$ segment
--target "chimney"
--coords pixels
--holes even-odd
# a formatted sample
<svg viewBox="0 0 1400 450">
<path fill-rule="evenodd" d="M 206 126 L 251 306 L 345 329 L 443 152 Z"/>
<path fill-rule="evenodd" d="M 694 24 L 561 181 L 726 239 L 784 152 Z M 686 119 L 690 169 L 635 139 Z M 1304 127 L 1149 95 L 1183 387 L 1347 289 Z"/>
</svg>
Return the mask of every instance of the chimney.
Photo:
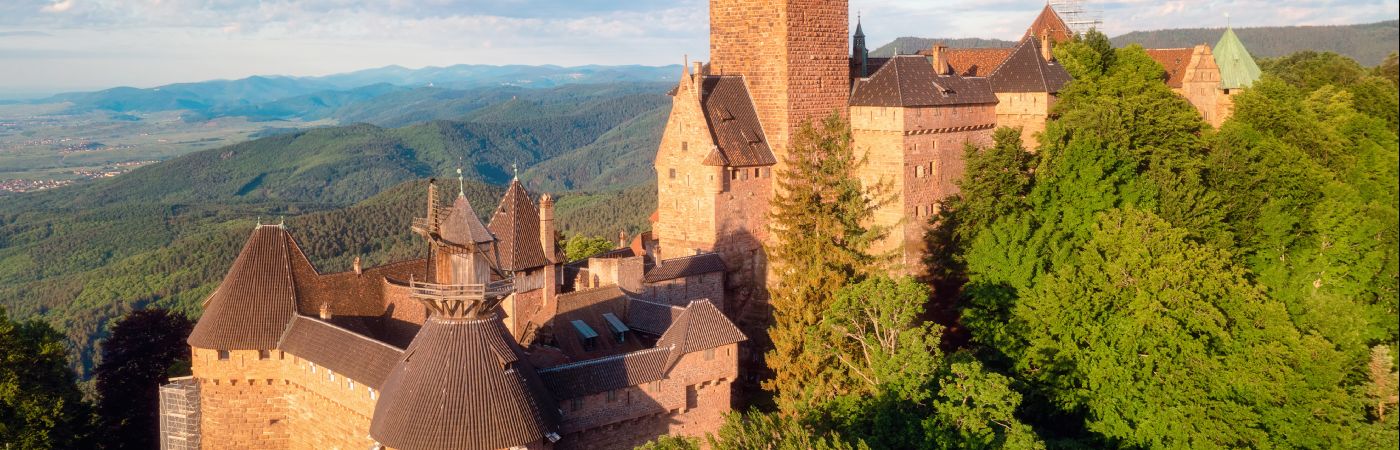
<svg viewBox="0 0 1400 450">
<path fill-rule="evenodd" d="M 628 233 L 624 230 L 619 230 L 618 239 L 618 247 L 619 249 L 623 248 L 628 247 L 629 242 L 628 241 Z"/>
<path fill-rule="evenodd" d="M 437 227 L 436 206 L 437 198 L 435 180 L 430 178 L 428 183 L 427 202 L 427 212 L 426 216 L 428 232 L 438 232 Z"/>
<path fill-rule="evenodd" d="M 699 61 L 692 62 L 693 66 L 693 74 L 700 76 L 706 75 L 704 72 L 704 66 L 703 62 Z"/>
<path fill-rule="evenodd" d="M 352 266 L 354 273 L 358 275 L 362 274 L 362 270 L 361 261 L 360 257 L 356 256 L 353 261 Z"/>
<path fill-rule="evenodd" d="M 550 194 L 545 194 L 541 196 L 539 207 L 539 213 L 540 221 L 539 226 L 540 234 L 539 238 L 543 252 L 546 257 L 551 263 L 556 262 L 556 232 L 554 220 L 554 203 Z"/>
<path fill-rule="evenodd" d="M 329 303 L 322 303 L 320 307 L 319 314 L 320 319 L 324 321 L 328 321 L 332 319 L 332 315 L 331 310 Z"/>
<path fill-rule="evenodd" d="M 949 68 L 946 59 L 946 46 L 941 43 L 937 43 L 932 46 L 931 50 L 932 66 L 936 75 L 949 75 Z"/>
<path fill-rule="evenodd" d="M 1046 62 L 1052 61 L 1054 57 L 1053 55 L 1051 42 L 1047 33 L 1042 33 L 1040 40 L 1040 47 L 1041 55 Z"/>
</svg>

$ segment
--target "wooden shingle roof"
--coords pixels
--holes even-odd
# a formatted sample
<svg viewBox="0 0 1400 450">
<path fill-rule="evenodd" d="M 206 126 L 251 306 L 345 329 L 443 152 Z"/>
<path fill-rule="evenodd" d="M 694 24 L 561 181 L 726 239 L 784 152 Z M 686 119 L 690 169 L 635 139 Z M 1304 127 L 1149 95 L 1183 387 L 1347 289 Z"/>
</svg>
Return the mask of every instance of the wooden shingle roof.
<svg viewBox="0 0 1400 450">
<path fill-rule="evenodd" d="M 672 355 L 677 358 L 682 354 L 713 348 L 746 340 L 742 332 L 729 320 L 708 300 L 697 300 L 691 302 L 657 342 L 656 347 L 669 347 L 679 352 Z"/>
<path fill-rule="evenodd" d="M 1023 40 L 1026 38 L 1039 38 L 1043 36 L 1047 36 L 1055 43 L 1064 43 L 1073 40 L 1073 32 L 1048 2 L 1023 36 Z"/>
<path fill-rule="evenodd" d="M 402 351 L 389 345 L 326 322 L 305 316 L 296 316 L 286 330 L 277 348 L 377 389 L 381 389 L 391 370 L 402 355 Z"/>
<path fill-rule="evenodd" d="M 274 349 L 296 310 L 296 291 L 292 271 L 292 257 L 306 258 L 295 248 L 291 238 L 281 226 L 265 225 L 256 228 L 217 289 L 206 301 L 204 313 L 195 326 L 187 341 L 191 346 L 209 349 Z M 298 261 L 308 266 L 310 262 Z"/>
<path fill-rule="evenodd" d="M 493 241 L 495 238 L 480 221 L 465 195 L 458 195 L 446 217 L 440 225 L 440 235 L 445 241 L 464 246 L 469 246 Z"/>
<path fill-rule="evenodd" d="M 507 448 L 539 442 L 557 430 L 558 418 L 553 399 L 544 388 L 535 371 L 523 357 L 496 315 L 479 319 L 456 319 L 434 316 L 429 319 L 398 361 L 385 382 L 371 422 L 370 435 L 377 441 L 392 448 L 409 450 L 442 448 L 481 450 Z"/>
<path fill-rule="evenodd" d="M 541 245 L 539 227 L 540 219 L 538 209 L 519 181 L 515 179 L 511 183 L 492 217 L 488 228 L 498 241 L 496 245 L 501 270 L 519 271 L 541 267 L 549 263 L 545 256 Z"/>
</svg>

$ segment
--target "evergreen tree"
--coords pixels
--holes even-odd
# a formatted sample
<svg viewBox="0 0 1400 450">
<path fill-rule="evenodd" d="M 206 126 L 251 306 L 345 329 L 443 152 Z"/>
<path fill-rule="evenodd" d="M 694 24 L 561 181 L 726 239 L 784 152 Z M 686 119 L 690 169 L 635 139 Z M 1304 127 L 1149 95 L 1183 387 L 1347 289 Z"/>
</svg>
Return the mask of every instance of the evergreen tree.
<svg viewBox="0 0 1400 450">
<path fill-rule="evenodd" d="M 838 434 L 817 432 L 812 426 L 804 423 L 798 418 L 788 414 L 752 412 L 746 413 L 730 413 L 716 434 L 706 436 L 711 449 L 719 450 L 866 450 L 870 448 L 863 443 L 848 444 Z"/>
<path fill-rule="evenodd" d="M 36 321 L 12 322 L 4 309 L 0 307 L 0 443 L 8 448 L 23 449 L 54 449 L 87 448 L 92 445 L 90 430 L 92 419 L 89 405 L 84 401 L 68 366 L 67 353 L 62 336 L 47 324 Z"/>
<path fill-rule="evenodd" d="M 145 449 L 158 447 L 159 419 L 159 405 L 158 386 L 172 376 L 187 374 L 191 351 L 185 342 L 194 325 L 189 319 L 158 308 L 132 311 L 114 325 L 110 336 L 101 347 L 102 358 L 95 370 L 97 392 L 99 396 L 96 410 L 104 431 L 104 447 L 111 449 Z"/>
<path fill-rule="evenodd" d="M 849 124 L 836 113 L 823 120 L 805 123 L 794 135 L 786 159 L 786 168 L 777 174 L 778 193 L 772 202 L 773 245 L 768 250 L 776 279 L 771 291 L 774 322 L 768 331 L 774 347 L 766 356 L 768 366 L 774 371 L 774 378 L 764 383 L 765 388 L 776 393 L 779 407 L 788 412 L 813 405 L 831 397 L 840 383 L 829 382 L 826 378 L 834 362 L 825 347 L 832 337 L 818 322 L 841 288 L 882 266 L 882 260 L 870 254 L 870 247 L 886 233 L 882 228 L 868 226 L 874 210 L 888 200 L 883 188 L 863 186 L 855 171 L 864 162 L 853 153 Z"/>
</svg>

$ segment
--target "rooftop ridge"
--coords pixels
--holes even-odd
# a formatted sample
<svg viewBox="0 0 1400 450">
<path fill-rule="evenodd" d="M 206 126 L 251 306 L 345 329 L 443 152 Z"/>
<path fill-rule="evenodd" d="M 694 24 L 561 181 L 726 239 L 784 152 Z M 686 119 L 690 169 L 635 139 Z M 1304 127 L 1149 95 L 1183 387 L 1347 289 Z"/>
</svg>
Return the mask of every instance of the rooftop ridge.
<svg viewBox="0 0 1400 450">
<path fill-rule="evenodd" d="M 537 370 L 537 373 L 550 373 L 613 361 L 625 358 L 630 355 L 643 355 L 658 352 L 669 352 L 674 350 L 675 345 L 663 347 L 659 346 L 646 349 L 612 355 L 596 358 L 568 363 Z"/>
</svg>

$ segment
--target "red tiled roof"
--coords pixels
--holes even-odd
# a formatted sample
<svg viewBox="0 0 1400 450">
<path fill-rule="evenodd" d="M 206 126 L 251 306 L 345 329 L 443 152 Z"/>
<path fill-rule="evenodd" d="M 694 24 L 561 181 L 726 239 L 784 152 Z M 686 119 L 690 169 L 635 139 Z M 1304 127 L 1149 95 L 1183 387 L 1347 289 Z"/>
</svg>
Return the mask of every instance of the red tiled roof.
<svg viewBox="0 0 1400 450">
<path fill-rule="evenodd" d="M 1009 92 L 1041 92 L 1056 93 L 1070 81 L 1071 77 L 1061 65 L 1054 61 L 1047 61 L 1041 56 L 1039 38 L 1027 38 L 1015 47 L 1009 57 L 987 77 L 993 90 L 998 93 Z"/>
<path fill-rule="evenodd" d="M 1073 33 L 1069 27 L 1052 7 L 1048 2 L 1041 12 L 1033 22 L 1023 37 L 1023 39 L 1032 37 L 1037 38 L 1048 35 L 1052 42 L 1057 43 L 1070 42 L 1073 38 Z"/>
<path fill-rule="evenodd" d="M 661 281 L 698 275 L 707 273 L 722 272 L 727 269 L 724 263 L 717 253 L 703 253 L 705 254 L 663 260 L 644 276 L 644 281 L 649 282 Z"/>
<path fill-rule="evenodd" d="M 965 77 L 985 77 L 1003 63 L 1012 52 L 1013 48 L 968 48 L 964 49 L 945 49 L 945 58 L 953 72 Z M 922 50 L 920 54 L 927 55 L 930 50 Z"/>
<path fill-rule="evenodd" d="M 1185 74 L 1194 52 L 1194 48 L 1175 48 L 1173 49 L 1146 49 L 1147 55 L 1163 66 L 1165 73 L 1165 80 L 1168 86 L 1174 88 L 1178 88 L 1182 87 Z"/>
<path fill-rule="evenodd" d="M 397 361 L 402 355 L 402 351 L 389 345 L 314 318 L 302 316 L 296 316 L 286 330 L 277 348 L 379 390 Z"/>
<path fill-rule="evenodd" d="M 679 352 L 673 356 L 678 358 L 680 354 L 690 353 L 746 340 L 742 332 L 729 320 L 708 300 L 697 300 L 691 302 L 666 331 L 657 342 L 656 347 L 672 347 Z"/>
<path fill-rule="evenodd" d="M 643 300 L 632 299 L 627 303 L 627 323 L 631 328 L 659 336 L 665 332 L 686 309 L 680 307 Z"/>
<path fill-rule="evenodd" d="M 549 433 L 557 431 L 558 420 L 552 397 L 543 388 L 534 369 L 522 357 L 497 316 L 481 319 L 453 319 L 436 316 L 430 317 L 385 381 L 371 423 L 370 434 L 376 441 L 395 449 L 497 449 L 540 442 Z"/>
<path fill-rule="evenodd" d="M 291 258 L 294 246 L 290 237 L 281 226 L 265 225 L 256 228 L 217 289 L 205 302 L 205 311 L 195 326 L 187 341 L 191 346 L 210 349 L 274 349 L 295 312 L 296 300 Z"/>
<path fill-rule="evenodd" d="M 715 150 L 702 162 L 707 165 L 740 167 L 772 165 L 776 163 L 742 77 L 736 76 L 706 76 L 702 82 L 701 107 L 715 143 Z"/>
<path fill-rule="evenodd" d="M 913 107 L 976 104 L 993 104 L 998 101 L 985 79 L 935 74 L 932 65 L 927 57 L 915 55 L 895 56 L 872 76 L 866 79 L 857 80 L 850 98 L 850 106 L 861 106 Z"/>
<path fill-rule="evenodd" d="M 519 271 L 541 267 L 549 263 L 544 254 L 540 240 L 539 224 L 540 220 L 538 210 L 528 194 L 518 180 L 512 181 L 500 204 L 494 213 L 488 227 L 498 240 L 496 246 L 501 270 Z"/>
<path fill-rule="evenodd" d="M 580 397 L 655 381 L 664 378 L 668 369 L 669 349 L 663 348 L 651 348 L 618 355 L 566 364 L 540 370 L 539 374 L 544 384 L 560 399 Z"/>
</svg>

